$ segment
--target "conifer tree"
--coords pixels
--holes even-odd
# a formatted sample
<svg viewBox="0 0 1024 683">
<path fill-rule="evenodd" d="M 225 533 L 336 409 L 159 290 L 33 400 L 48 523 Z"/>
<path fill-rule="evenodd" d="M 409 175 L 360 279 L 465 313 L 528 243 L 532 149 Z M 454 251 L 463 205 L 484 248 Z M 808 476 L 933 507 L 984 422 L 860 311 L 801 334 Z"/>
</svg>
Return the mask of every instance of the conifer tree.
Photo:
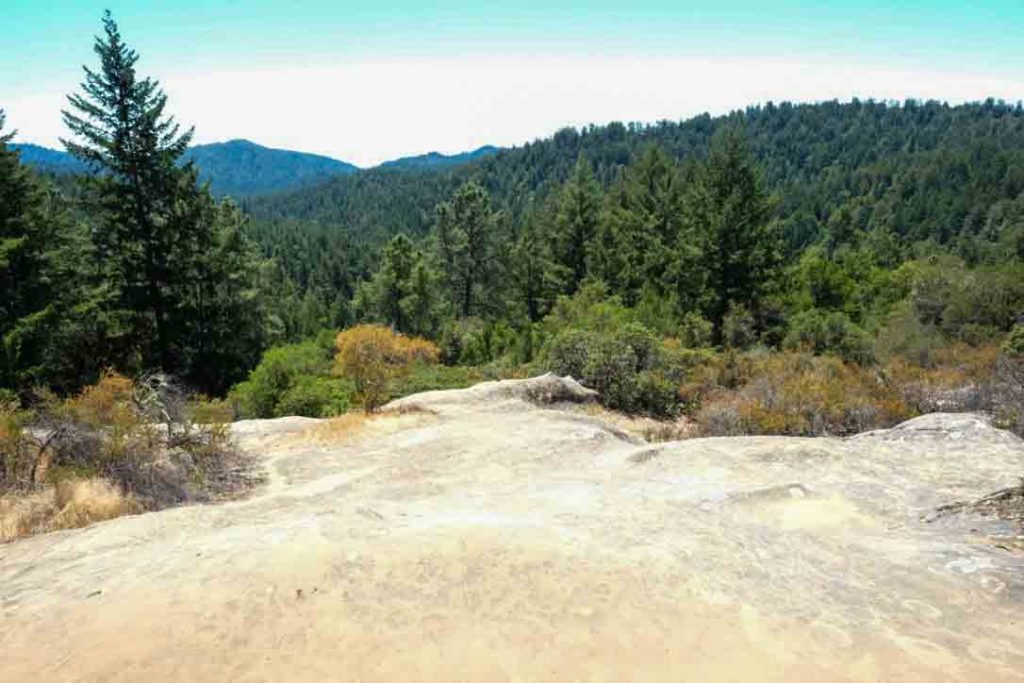
<svg viewBox="0 0 1024 683">
<path fill-rule="evenodd" d="M 96 178 L 100 199 L 108 219 L 100 237 L 103 251 L 110 255 L 120 284 L 123 305 L 135 315 L 136 332 L 147 362 L 172 370 L 172 331 L 168 323 L 175 302 L 167 300 L 177 277 L 173 263 L 180 230 L 172 215 L 178 172 L 176 164 L 191 140 L 192 130 L 182 132 L 172 118 L 164 115 L 167 99 L 155 80 L 136 78 L 137 53 L 125 44 L 109 10 L 103 16 L 103 35 L 95 39 L 94 50 L 101 62 L 99 72 L 83 66 L 85 74 L 81 93 L 67 97 L 71 108 L 63 112 L 64 122 L 78 140 L 62 140 L 68 152 L 102 174 Z M 149 343 L 150 325 L 156 338 Z"/>
<path fill-rule="evenodd" d="M 183 375 L 208 392 L 222 389 L 216 373 L 244 368 L 256 354 L 238 345 L 257 342 L 262 333 L 261 307 L 251 297 L 256 276 L 253 258 L 230 209 L 219 210 L 206 187 L 199 187 L 195 167 L 178 163 L 192 138 L 192 129 L 183 131 L 165 111 L 168 99 L 155 80 L 136 76 L 137 53 L 126 45 L 109 11 L 103 16 L 103 33 L 95 39 L 94 49 L 101 63 L 98 72 L 86 67 L 81 94 L 68 96 L 70 107 L 63 112 L 65 123 L 76 139 L 63 141 L 68 151 L 96 171 L 92 179 L 94 207 L 100 223 L 94 231 L 97 254 L 107 264 L 106 284 L 116 292 L 113 317 L 129 320 L 129 347 L 118 364 L 128 371 L 148 366 Z M 225 344 L 224 332 L 233 329 L 232 344 Z"/>
<path fill-rule="evenodd" d="M 604 228 L 599 240 L 613 243 L 606 248 L 614 251 L 620 268 L 615 282 L 608 282 L 628 305 L 636 304 L 645 288 L 651 289 L 659 295 L 664 295 L 671 291 L 673 269 L 675 262 L 677 244 L 683 231 L 684 219 L 683 207 L 684 193 L 680 175 L 674 162 L 656 145 L 646 147 L 639 159 L 628 167 L 621 181 L 613 190 Z"/>
<path fill-rule="evenodd" d="M 370 320 L 387 324 L 400 332 L 421 335 L 430 335 L 436 324 L 436 306 L 433 277 L 422 253 L 405 234 L 400 233 L 385 245 L 380 266 L 371 281 L 363 285 L 360 294 L 360 307 L 362 316 Z"/>
<path fill-rule="evenodd" d="M 49 249 L 53 246 L 52 221 L 47 212 L 47 195 L 43 185 L 30 170 L 20 163 L 18 152 L 7 147 L 14 133 L 4 133 L 5 113 L 0 109 L 0 293 L 0 388 L 21 388 L 34 366 L 42 359 L 37 331 L 53 316 L 53 290 L 48 275 L 51 268 Z"/>
<path fill-rule="evenodd" d="M 601 200 L 601 190 L 594 177 L 590 163 L 581 155 L 577 160 L 573 173 L 561 192 L 555 224 L 554 257 L 566 269 L 566 293 L 571 294 L 577 290 L 588 273 L 588 248 L 597 233 Z"/>
<path fill-rule="evenodd" d="M 552 306 L 558 293 L 559 286 L 564 280 L 563 273 L 569 273 L 570 278 L 575 276 L 566 268 L 560 268 L 551 255 L 550 244 L 540 212 L 529 212 L 525 218 L 519 235 L 512 249 L 511 273 L 518 303 L 524 308 L 527 318 L 531 323 L 539 322 Z M 584 250 L 587 244 L 580 245 Z"/>
<path fill-rule="evenodd" d="M 447 293 L 453 308 L 459 317 L 468 317 L 479 313 L 487 304 L 492 303 L 500 265 L 499 241 L 497 231 L 498 217 L 492 209 L 486 190 L 471 180 L 460 187 L 450 201 L 438 205 L 435 232 L 439 260 L 445 277 Z"/>
<path fill-rule="evenodd" d="M 697 174 L 696 186 L 691 196 L 690 217 L 693 223 L 692 233 L 706 236 L 709 251 L 708 255 L 710 298 L 707 314 L 719 331 L 726 313 L 735 305 L 754 311 L 776 282 L 781 251 L 780 241 L 770 215 L 771 209 L 769 199 L 762 189 L 759 176 L 741 133 L 728 127 L 716 134 L 712 141 L 709 157 Z"/>
</svg>

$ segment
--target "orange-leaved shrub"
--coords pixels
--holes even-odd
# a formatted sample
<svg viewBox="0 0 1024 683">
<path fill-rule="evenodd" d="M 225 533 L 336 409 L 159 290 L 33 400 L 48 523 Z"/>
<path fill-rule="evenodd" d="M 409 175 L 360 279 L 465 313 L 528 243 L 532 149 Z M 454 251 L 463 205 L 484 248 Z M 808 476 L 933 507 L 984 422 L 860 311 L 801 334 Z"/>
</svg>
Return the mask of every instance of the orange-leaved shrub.
<svg viewBox="0 0 1024 683">
<path fill-rule="evenodd" d="M 768 434 L 799 435 L 849 434 L 876 427 L 892 425 L 913 415 L 913 411 L 900 396 L 898 390 L 879 382 L 874 372 L 832 357 L 819 357 L 804 353 L 780 353 L 739 359 L 724 359 L 719 366 L 705 369 L 702 386 L 684 388 L 684 392 L 702 391 L 701 406 L 695 416 L 703 433 L 713 435 Z"/>
<path fill-rule="evenodd" d="M 371 324 L 363 324 L 345 330 L 338 334 L 336 341 L 335 372 L 353 381 L 357 397 L 366 413 L 375 412 L 389 396 L 392 379 L 407 373 L 415 363 L 431 364 L 437 362 L 440 352 L 436 345 L 424 339 L 404 336 L 387 327 Z"/>
<path fill-rule="evenodd" d="M 992 388 L 999 353 L 994 346 L 973 347 L 958 343 L 931 351 L 926 365 L 897 355 L 883 365 L 866 367 L 827 356 L 814 356 L 807 353 L 726 353 L 694 369 L 680 390 L 702 433 L 709 435 L 773 434 L 792 435 L 847 435 L 871 429 L 889 427 L 899 422 L 927 412 L 957 412 L 993 409 Z"/>
</svg>

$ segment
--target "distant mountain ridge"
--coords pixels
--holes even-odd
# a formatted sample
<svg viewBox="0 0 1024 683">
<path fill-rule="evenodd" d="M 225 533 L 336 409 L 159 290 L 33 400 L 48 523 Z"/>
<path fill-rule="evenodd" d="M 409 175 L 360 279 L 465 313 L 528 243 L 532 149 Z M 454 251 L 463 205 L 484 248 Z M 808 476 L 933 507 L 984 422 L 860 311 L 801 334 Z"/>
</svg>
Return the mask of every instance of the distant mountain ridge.
<svg viewBox="0 0 1024 683">
<path fill-rule="evenodd" d="M 199 167 L 202 181 L 210 181 L 213 192 L 218 195 L 245 197 L 310 186 L 335 176 L 351 174 L 363 170 L 353 164 L 326 156 L 266 147 L 241 138 L 224 142 L 198 145 L 186 151 L 185 159 L 193 161 Z M 484 146 L 472 151 L 458 154 L 446 155 L 437 152 L 401 158 L 385 162 L 377 167 L 409 170 L 439 170 L 446 169 L 493 154 L 499 150 L 493 146 Z M 22 161 L 43 171 L 57 174 L 86 173 L 86 166 L 66 152 L 28 143 L 13 143 L 12 147 L 20 151 Z"/>
<path fill-rule="evenodd" d="M 303 186 L 332 176 L 350 173 L 360 170 L 355 165 L 325 156 L 265 147 L 247 140 L 236 139 L 225 142 L 200 145 L 191 148 L 185 153 L 185 158 L 194 162 L 200 168 L 202 180 L 210 180 L 213 193 L 220 195 L 245 196 Z"/>
<path fill-rule="evenodd" d="M 500 148 L 490 145 L 485 145 L 469 152 L 447 155 L 435 151 L 426 154 L 401 158 L 380 163 L 379 168 L 426 169 L 434 169 L 449 168 L 453 166 L 475 160 L 498 152 Z"/>
<path fill-rule="evenodd" d="M 29 143 L 10 143 L 10 147 L 19 151 L 21 161 L 43 171 L 60 174 L 85 172 L 86 168 L 84 164 L 65 152 Z"/>
</svg>

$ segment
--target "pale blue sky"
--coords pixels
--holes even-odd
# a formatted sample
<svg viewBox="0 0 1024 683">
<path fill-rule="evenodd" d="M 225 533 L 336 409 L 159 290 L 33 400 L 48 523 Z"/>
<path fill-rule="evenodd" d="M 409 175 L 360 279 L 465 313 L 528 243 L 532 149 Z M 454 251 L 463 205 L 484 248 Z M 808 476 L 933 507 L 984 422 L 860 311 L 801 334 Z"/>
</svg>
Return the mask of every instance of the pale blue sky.
<svg viewBox="0 0 1024 683">
<path fill-rule="evenodd" d="M 396 155 L 431 150 L 456 151 L 484 143 L 513 144 L 550 133 L 562 125 L 684 117 L 707 110 L 717 112 L 767 99 L 887 98 L 932 97 L 957 101 L 990 95 L 1011 100 L 1024 98 L 1024 8 L 1022 0 L 907 0 L 883 2 L 879 0 L 720 0 L 716 2 L 502 2 L 499 7 L 479 1 L 353 3 L 291 0 L 221 4 L 200 0 L 120 2 L 5 0 L 0 55 L 0 103 L 24 139 L 53 145 L 61 132 L 59 114 L 62 95 L 78 83 L 81 63 L 94 63 L 90 45 L 104 7 L 112 9 L 128 42 L 141 53 L 140 71 L 161 78 L 172 98 L 171 110 L 196 127 L 199 141 L 245 136 L 262 143 L 330 154 L 365 165 Z"/>
</svg>

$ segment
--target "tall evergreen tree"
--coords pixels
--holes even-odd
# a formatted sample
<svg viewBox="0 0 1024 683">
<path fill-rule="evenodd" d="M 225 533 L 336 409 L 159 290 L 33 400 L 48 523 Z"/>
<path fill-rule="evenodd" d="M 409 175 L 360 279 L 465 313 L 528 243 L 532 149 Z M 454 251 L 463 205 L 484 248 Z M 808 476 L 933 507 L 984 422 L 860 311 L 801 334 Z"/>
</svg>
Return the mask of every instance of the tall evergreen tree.
<svg viewBox="0 0 1024 683">
<path fill-rule="evenodd" d="M 651 145 L 646 148 L 638 160 L 627 168 L 621 181 L 611 194 L 610 205 L 605 218 L 607 225 L 602 229 L 609 234 L 599 236 L 602 241 L 610 239 L 620 267 L 614 282 L 609 282 L 615 292 L 631 305 L 637 302 L 645 289 L 650 289 L 659 295 L 667 295 L 671 290 L 673 269 L 677 244 L 683 231 L 684 217 L 683 207 L 684 193 L 680 174 L 674 162 L 657 146 Z"/>
<path fill-rule="evenodd" d="M 572 175 L 563 188 L 559 198 L 557 217 L 555 222 L 554 257 L 566 270 L 566 292 L 570 294 L 576 291 L 588 273 L 588 249 L 597 232 L 602 198 L 601 189 L 594 177 L 590 164 L 582 154 L 577 160 Z"/>
<path fill-rule="evenodd" d="M 470 181 L 460 187 L 450 201 L 438 205 L 435 232 L 439 260 L 445 276 L 448 296 L 454 309 L 461 318 L 479 314 L 486 305 L 493 302 L 499 269 L 501 265 L 498 234 L 498 217 L 492 209 L 486 191 L 477 183 Z"/>
<path fill-rule="evenodd" d="M 5 113 L 0 109 L 0 293 L 0 387 L 11 389 L 22 388 L 41 358 L 37 332 L 52 315 L 53 284 L 48 277 L 51 266 L 48 248 L 52 248 L 53 224 L 47 210 L 47 198 L 44 186 L 31 171 L 20 163 L 18 152 L 8 147 L 14 132 L 4 134 Z"/>
<path fill-rule="evenodd" d="M 550 244 L 540 212 L 530 212 L 524 219 L 519 235 L 513 247 L 511 257 L 511 273 L 518 303 L 525 309 L 526 317 L 531 323 L 538 322 L 547 314 L 554 302 L 564 278 L 560 277 L 569 268 L 560 268 L 552 256 Z M 582 243 L 581 247 L 585 249 L 587 245 Z"/>
<path fill-rule="evenodd" d="M 175 303 L 167 298 L 178 277 L 173 264 L 180 228 L 173 221 L 173 200 L 177 194 L 178 161 L 192 138 L 192 129 L 182 133 L 172 118 L 164 115 L 167 99 L 155 80 L 136 78 L 137 53 L 125 44 L 109 11 L 103 17 L 103 35 L 95 39 L 94 50 L 101 62 L 99 72 L 84 66 L 83 93 L 67 97 L 72 108 L 63 112 L 64 122 L 79 141 L 62 140 L 69 153 L 103 174 L 95 179 L 106 221 L 99 238 L 104 252 L 111 258 L 120 282 L 123 306 L 136 315 L 134 331 L 143 347 L 145 362 L 173 369 L 170 313 Z M 150 325 L 154 328 L 155 338 L 149 343 Z"/>
<path fill-rule="evenodd" d="M 241 280 L 256 277 L 241 233 L 228 238 L 222 221 L 232 222 L 217 210 L 207 188 L 198 186 L 195 167 L 178 164 L 192 137 L 192 130 L 183 131 L 165 111 L 167 98 L 154 79 L 136 77 L 137 53 L 126 45 L 113 18 L 108 11 L 103 16 L 103 32 L 93 44 L 101 66 L 97 72 L 86 67 L 81 94 L 69 96 L 70 109 L 63 112 L 65 123 L 77 139 L 63 141 L 69 152 L 98 172 L 90 179 L 100 224 L 95 231 L 98 256 L 109 264 L 108 281 L 116 292 L 114 304 L 130 322 L 130 353 L 120 360 L 121 365 L 139 364 L 185 375 L 206 390 L 220 389 L 213 375 L 235 364 L 245 365 L 252 353 L 224 357 L 222 345 L 216 369 L 208 366 L 216 337 L 207 337 L 215 327 L 244 322 L 250 327 L 235 330 L 235 340 L 258 340 L 261 331 L 251 326 L 263 325 L 250 314 L 251 303 L 241 294 L 250 288 L 234 286 Z M 212 292 L 222 287 L 236 295 L 210 306 Z"/>
<path fill-rule="evenodd" d="M 400 332 L 421 335 L 431 334 L 436 324 L 436 306 L 433 277 L 423 255 L 406 235 L 400 233 L 384 247 L 380 266 L 374 277 L 360 289 L 360 314 L 365 318 L 390 325 Z"/>
<path fill-rule="evenodd" d="M 236 206 L 228 200 L 218 205 L 208 191 L 195 192 L 194 170 L 179 177 L 180 189 L 185 194 L 183 205 L 193 207 L 194 215 L 184 223 L 192 228 L 182 248 L 184 258 L 176 266 L 183 271 L 183 289 L 174 295 L 181 303 L 173 309 L 171 322 L 175 330 L 181 357 L 181 369 L 194 384 L 210 393 L 220 394 L 245 377 L 249 368 L 257 364 L 264 342 L 266 312 L 258 285 L 258 264 L 251 245 L 243 233 L 245 219 Z"/>
<path fill-rule="evenodd" d="M 758 173 L 741 132 L 732 128 L 725 128 L 713 138 L 708 158 L 696 175 L 696 182 L 689 208 L 693 234 L 707 236 L 710 298 L 706 312 L 718 330 L 726 313 L 735 304 L 753 311 L 776 283 L 781 256 L 781 244 L 771 217 L 770 201 L 762 188 Z"/>
</svg>

